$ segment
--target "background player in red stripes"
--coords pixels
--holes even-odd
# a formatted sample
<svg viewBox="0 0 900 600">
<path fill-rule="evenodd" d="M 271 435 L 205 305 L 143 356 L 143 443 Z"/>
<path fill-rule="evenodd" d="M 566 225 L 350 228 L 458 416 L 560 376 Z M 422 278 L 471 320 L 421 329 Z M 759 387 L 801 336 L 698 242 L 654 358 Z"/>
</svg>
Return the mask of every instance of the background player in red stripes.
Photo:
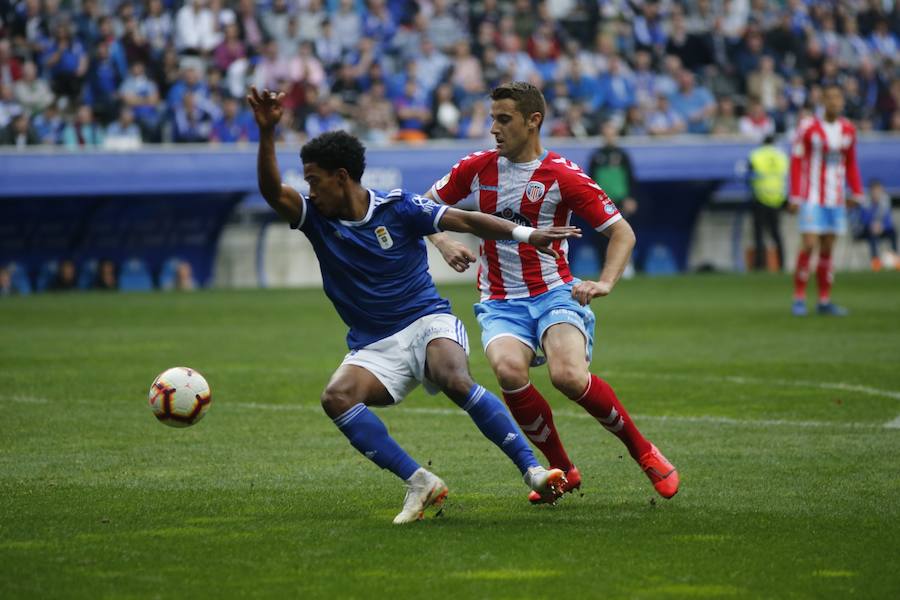
<svg viewBox="0 0 900 600">
<path fill-rule="evenodd" d="M 516 82 L 496 87 L 491 94 L 492 133 L 496 141 L 496 149 L 472 153 L 456 164 L 426 195 L 445 204 L 495 215 L 514 221 L 522 228 L 569 224 L 572 211 L 610 239 L 606 259 L 599 281 L 580 281 L 572 276 L 567 259 L 568 242 L 554 243 L 559 258 L 545 257 L 520 243 L 489 241 L 481 243 L 478 280 L 482 301 L 475 306 L 486 354 L 503 390 L 504 398 L 517 422 L 554 467 L 567 471 L 565 492 L 580 487 L 581 477 L 560 441 L 549 404 L 529 380 L 529 369 L 541 349 L 545 353 L 552 385 L 583 408 L 622 441 L 662 497 L 671 498 L 678 490 L 679 476 L 672 464 L 642 435 L 608 383 L 589 371 L 595 317 L 589 306 L 592 299 L 609 295 L 627 264 L 635 242 L 634 232 L 601 188 L 576 165 L 541 146 L 540 130 L 545 114 L 545 101 L 540 91 L 530 83 Z M 466 248 L 441 234 L 431 237 L 451 266 L 461 271 L 476 259 Z M 538 495 L 530 495 L 533 503 L 547 501 Z"/>
<path fill-rule="evenodd" d="M 856 155 L 856 131 L 854 125 L 841 115 L 844 109 L 844 97 L 842 89 L 835 83 L 824 90 L 824 114 L 822 118 L 810 117 L 800 122 L 793 145 L 790 174 L 790 210 L 799 217 L 798 227 L 801 234 L 801 248 L 798 254 L 794 279 L 794 299 L 791 312 L 798 317 L 807 315 L 806 290 L 812 254 L 818 249 L 819 254 L 816 272 L 818 287 L 817 313 L 825 315 L 844 316 L 847 310 L 831 302 L 831 290 L 833 282 L 833 250 L 836 236 L 846 231 L 846 212 L 845 189 L 848 184 L 854 196 L 849 201 L 855 205 L 862 200 L 863 190 Z"/>
</svg>

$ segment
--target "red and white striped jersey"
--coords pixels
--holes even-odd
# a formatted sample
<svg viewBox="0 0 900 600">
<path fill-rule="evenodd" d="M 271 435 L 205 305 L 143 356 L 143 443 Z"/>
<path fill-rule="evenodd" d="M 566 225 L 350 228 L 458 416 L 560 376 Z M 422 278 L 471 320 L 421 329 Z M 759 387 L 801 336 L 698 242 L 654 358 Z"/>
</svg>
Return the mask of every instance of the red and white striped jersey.
<svg viewBox="0 0 900 600">
<path fill-rule="evenodd" d="M 447 175 L 432 186 L 431 195 L 439 201 L 457 208 L 492 214 L 524 226 L 541 227 L 568 225 L 573 211 L 598 231 L 602 231 L 622 218 L 615 205 L 601 188 L 575 164 L 555 153 L 547 151 L 539 158 L 527 163 L 513 163 L 497 154 L 496 150 L 476 152 L 460 160 Z M 540 253 L 531 245 L 510 241 L 481 240 L 478 285 L 482 299 L 513 299 L 537 295 L 573 280 L 567 259 L 568 242 L 564 240 L 553 243 L 559 259 Z"/>
<path fill-rule="evenodd" d="M 856 129 L 849 120 L 840 117 L 831 123 L 819 118 L 809 117 L 799 123 L 793 147 L 790 174 L 790 198 L 793 203 L 813 202 L 825 206 L 843 206 L 845 202 L 845 188 L 848 184 L 855 195 L 862 195 L 863 191 L 856 155 Z"/>
</svg>

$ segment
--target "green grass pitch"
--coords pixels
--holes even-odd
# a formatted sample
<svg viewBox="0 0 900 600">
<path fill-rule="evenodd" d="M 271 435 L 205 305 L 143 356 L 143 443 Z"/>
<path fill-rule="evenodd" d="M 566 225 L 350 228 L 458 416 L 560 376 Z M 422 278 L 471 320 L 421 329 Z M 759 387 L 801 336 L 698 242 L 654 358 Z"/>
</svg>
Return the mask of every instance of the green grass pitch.
<svg viewBox="0 0 900 600">
<path fill-rule="evenodd" d="M 319 408 L 319 393 L 344 353 L 344 328 L 320 291 L 216 291 L 191 294 L 69 295 L 0 299 L 0 598 L 152 598 L 193 597 L 353 598 L 900 598 L 900 276 L 884 273 L 838 276 L 836 298 L 853 311 L 848 319 L 789 317 L 790 281 L 782 276 L 692 276 L 622 282 L 611 297 L 593 303 L 598 319 L 593 370 L 609 380 L 644 432 L 679 466 L 683 490 L 671 501 L 656 499 L 650 485 L 616 439 L 551 388 L 544 368 L 532 374 L 555 408 L 561 435 L 585 479 L 582 496 L 568 496 L 555 507 L 531 507 L 518 472 L 446 398 L 417 391 L 398 407 L 378 411 L 397 440 L 447 481 L 451 491 L 443 517 L 400 528 L 390 524 L 404 497 L 401 483 L 357 454 Z M 204 421 L 186 431 L 164 427 L 149 412 L 146 395 L 156 374 L 176 364 L 197 368 L 210 381 L 214 402 Z M 498 391 L 480 348 L 471 306 L 477 293 L 470 287 L 443 288 L 469 328 L 475 379 Z"/>
</svg>

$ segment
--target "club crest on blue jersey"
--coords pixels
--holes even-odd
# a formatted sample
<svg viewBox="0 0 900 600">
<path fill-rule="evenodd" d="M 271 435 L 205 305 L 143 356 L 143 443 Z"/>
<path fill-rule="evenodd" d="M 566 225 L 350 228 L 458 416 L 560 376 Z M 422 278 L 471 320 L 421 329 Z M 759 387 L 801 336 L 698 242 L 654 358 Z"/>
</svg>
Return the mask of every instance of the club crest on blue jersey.
<svg viewBox="0 0 900 600">
<path fill-rule="evenodd" d="M 374 231 L 380 245 L 382 249 L 388 249 L 392 247 L 394 243 L 392 238 L 388 230 L 385 226 L 378 226 Z"/>
<path fill-rule="evenodd" d="M 546 189 L 543 183 L 532 181 L 526 185 L 525 195 L 528 200 L 532 202 L 535 202 L 539 200 L 544 196 Z"/>
</svg>

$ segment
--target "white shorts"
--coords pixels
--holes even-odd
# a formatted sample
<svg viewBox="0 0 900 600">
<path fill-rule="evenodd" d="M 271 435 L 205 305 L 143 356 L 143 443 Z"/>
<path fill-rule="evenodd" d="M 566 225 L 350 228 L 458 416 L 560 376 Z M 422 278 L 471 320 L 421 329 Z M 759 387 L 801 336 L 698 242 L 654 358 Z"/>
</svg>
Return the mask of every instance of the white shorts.
<svg viewBox="0 0 900 600">
<path fill-rule="evenodd" d="M 415 321 L 403 330 L 360 349 L 352 351 L 343 358 L 342 365 L 353 365 L 361 367 L 372 373 L 385 387 L 397 404 L 421 382 L 428 393 L 434 395 L 440 391 L 436 385 L 425 377 L 426 347 L 433 339 L 446 338 L 455 341 L 469 354 L 469 346 L 466 330 L 462 322 L 452 314 L 443 313 L 427 315 Z"/>
</svg>

